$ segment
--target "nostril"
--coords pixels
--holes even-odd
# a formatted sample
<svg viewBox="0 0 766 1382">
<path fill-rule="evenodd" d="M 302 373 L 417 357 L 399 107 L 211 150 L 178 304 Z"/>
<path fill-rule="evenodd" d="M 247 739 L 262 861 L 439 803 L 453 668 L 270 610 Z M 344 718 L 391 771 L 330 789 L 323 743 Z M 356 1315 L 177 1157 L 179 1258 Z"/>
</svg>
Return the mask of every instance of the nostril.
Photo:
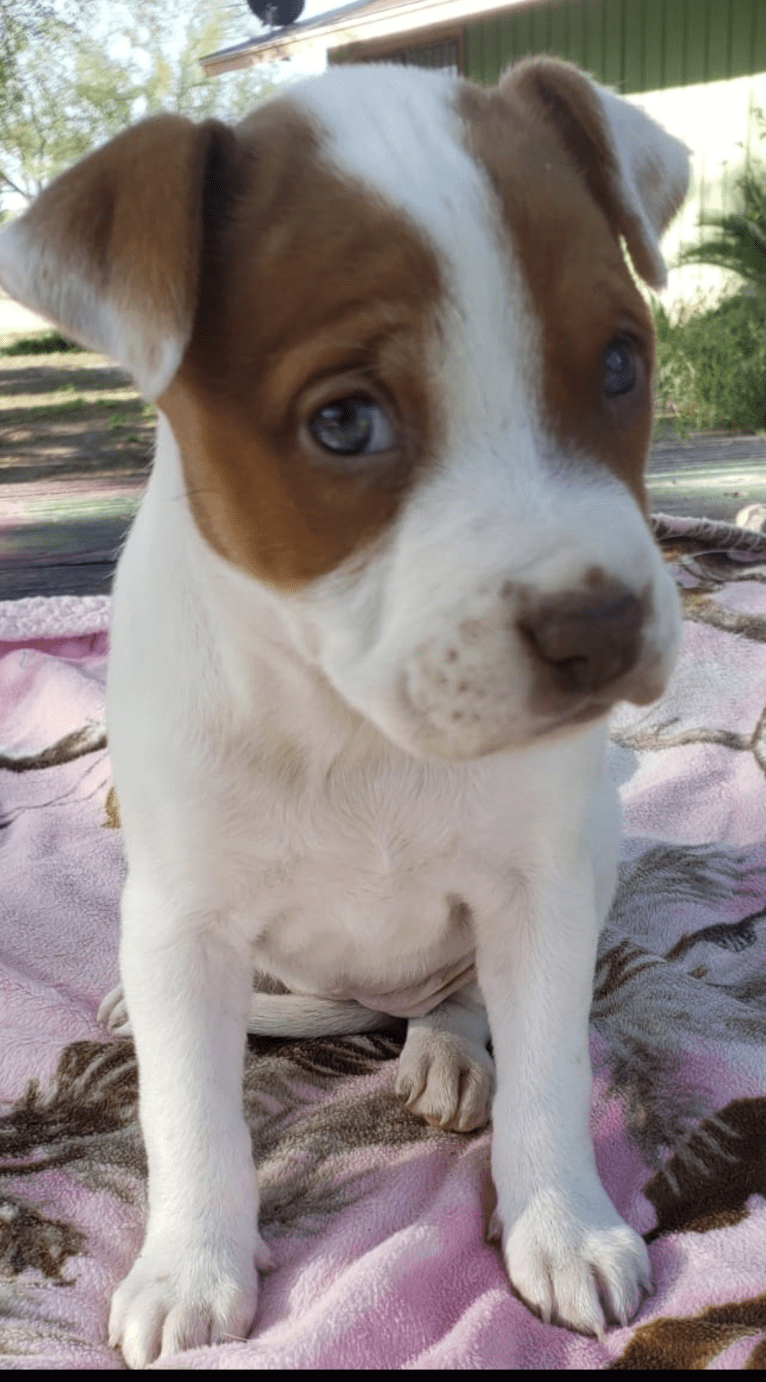
<svg viewBox="0 0 766 1382">
<path fill-rule="evenodd" d="M 569 592 L 541 602 L 518 621 L 518 626 L 537 659 L 546 665 L 562 689 L 574 692 L 592 692 L 608 685 L 629 670 L 639 656 L 644 612 L 642 601 L 628 588 L 615 583 L 607 592 Z"/>
</svg>

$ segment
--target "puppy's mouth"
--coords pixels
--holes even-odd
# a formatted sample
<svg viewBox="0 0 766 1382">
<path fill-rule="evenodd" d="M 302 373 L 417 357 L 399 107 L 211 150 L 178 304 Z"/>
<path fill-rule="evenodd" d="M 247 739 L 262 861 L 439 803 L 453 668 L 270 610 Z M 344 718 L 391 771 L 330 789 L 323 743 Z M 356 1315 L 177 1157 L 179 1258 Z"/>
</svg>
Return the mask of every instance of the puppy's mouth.
<svg viewBox="0 0 766 1382">
<path fill-rule="evenodd" d="M 569 691 L 549 684 L 544 689 L 532 679 L 514 687 L 504 680 L 501 669 L 489 665 L 483 677 L 476 671 L 453 688 L 442 685 L 440 673 L 423 678 L 411 666 L 399 677 L 394 715 L 381 726 L 392 740 L 416 756 L 460 760 L 484 757 L 497 752 L 522 750 L 549 741 L 562 740 L 607 717 L 618 703 L 650 704 L 662 694 L 667 678 L 667 667 L 660 657 L 646 661 L 595 690 Z"/>
<path fill-rule="evenodd" d="M 662 693 L 665 686 L 657 681 L 654 685 L 656 689 L 644 692 L 637 689 L 633 691 L 627 687 L 623 690 L 616 689 L 614 694 L 601 694 L 590 696 L 581 703 L 573 705 L 557 714 L 539 719 L 532 726 L 530 737 L 535 742 L 565 738 L 583 727 L 609 716 L 618 704 L 627 701 L 635 705 L 652 704 Z"/>
<path fill-rule="evenodd" d="M 544 721 L 533 727 L 531 738 L 537 740 L 562 737 L 584 725 L 592 723 L 607 716 L 616 702 L 599 697 L 590 699 L 582 705 L 572 709 L 567 713 Z"/>
<path fill-rule="evenodd" d="M 609 714 L 618 703 L 627 702 L 638 706 L 651 704 L 663 694 L 668 679 L 668 666 L 666 658 L 645 656 L 641 658 L 639 664 L 592 691 L 584 691 L 579 697 L 566 690 L 557 692 L 555 688 L 548 687 L 547 694 L 537 695 L 537 687 L 532 690 L 528 702 L 528 711 L 533 718 L 537 715 L 543 722 L 538 733 L 545 734 L 549 728 L 553 732 L 586 723 Z"/>
</svg>

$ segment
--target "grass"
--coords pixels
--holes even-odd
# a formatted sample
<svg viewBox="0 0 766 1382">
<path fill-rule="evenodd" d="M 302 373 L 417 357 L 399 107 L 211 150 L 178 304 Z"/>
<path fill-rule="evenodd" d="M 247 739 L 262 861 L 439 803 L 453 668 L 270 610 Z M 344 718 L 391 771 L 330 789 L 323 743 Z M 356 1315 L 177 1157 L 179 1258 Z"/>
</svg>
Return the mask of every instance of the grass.
<svg viewBox="0 0 766 1382">
<path fill-rule="evenodd" d="M 82 347 L 62 336 L 58 331 L 53 330 L 47 332 L 18 337 L 11 342 L 0 347 L 0 355 L 10 357 L 78 351 L 82 351 Z"/>
<path fill-rule="evenodd" d="M 71 388 L 63 388 L 55 393 L 67 396 L 55 397 L 55 401 L 26 405 L 17 411 L 23 411 L 24 417 L 29 419 L 49 417 L 99 408 L 109 410 L 124 406 L 124 401 L 101 397 L 85 398 L 76 393 L 73 394 Z M 120 414 L 116 414 L 105 423 L 109 430 L 115 430 L 128 424 L 128 419 Z"/>
<path fill-rule="evenodd" d="M 128 382 L 106 393 L 98 389 L 92 390 L 83 386 L 79 363 L 66 366 L 67 372 L 74 366 L 74 378 L 63 378 L 61 383 L 53 384 L 46 395 L 19 393 L 0 402 L 0 413 L 6 422 L 53 420 L 59 416 L 94 410 L 107 410 L 112 414 L 105 422 L 106 429 L 115 432 L 136 428 L 136 424 L 156 418 L 156 409 L 142 401 Z M 84 356 L 84 369 L 92 371 L 94 356 L 53 330 L 18 337 L 0 347 L 0 356 L 17 358 L 49 356 L 65 352 L 76 352 Z M 142 439 L 132 429 L 127 440 L 138 442 Z M 55 370 L 54 361 L 45 361 L 47 368 Z M 101 362 L 95 357 L 96 365 Z"/>
<path fill-rule="evenodd" d="M 698 223 L 703 233 L 697 243 L 683 246 L 676 261 L 680 265 L 712 265 L 736 274 L 762 292 L 766 292 L 766 165 L 759 159 L 746 168 L 735 182 L 736 210 L 703 215 Z"/>
<path fill-rule="evenodd" d="M 657 339 L 657 359 L 655 383 L 658 418 L 670 420 L 677 434 L 707 430 L 762 431 L 766 425 L 766 293 L 752 288 L 726 296 L 712 307 L 699 304 L 688 309 L 673 323 L 660 305 L 653 308 Z"/>
<path fill-rule="evenodd" d="M 107 430 L 116 431 L 126 427 L 133 427 L 143 419 L 153 419 L 157 413 L 153 405 L 145 404 L 137 397 L 133 397 L 125 390 L 120 390 L 117 397 L 92 393 L 83 396 L 74 384 L 67 383 L 57 388 L 45 397 L 45 401 L 30 401 L 28 396 L 7 399 L 7 406 L 0 405 L 0 414 L 5 421 L 53 418 L 83 411 L 104 410 L 112 414 L 104 423 Z"/>
</svg>

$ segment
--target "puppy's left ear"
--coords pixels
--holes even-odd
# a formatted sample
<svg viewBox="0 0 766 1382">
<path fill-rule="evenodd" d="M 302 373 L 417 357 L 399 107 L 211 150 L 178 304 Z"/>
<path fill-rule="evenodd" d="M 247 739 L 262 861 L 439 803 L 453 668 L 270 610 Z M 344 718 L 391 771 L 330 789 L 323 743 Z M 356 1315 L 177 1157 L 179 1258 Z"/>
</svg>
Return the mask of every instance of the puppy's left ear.
<svg viewBox="0 0 766 1382">
<path fill-rule="evenodd" d="M 624 236 L 635 270 L 653 289 L 666 286 L 666 270 L 659 246 L 660 237 L 686 197 L 689 179 L 689 149 L 627 100 L 598 85 L 569 63 L 547 58 L 532 58 L 513 65 L 500 80 L 500 93 L 516 95 L 540 117 L 550 122 L 588 185 L 589 191 L 606 213 L 615 234 Z"/>
<path fill-rule="evenodd" d="M 115 359 L 132 373 L 144 397 L 155 399 L 169 383 L 181 362 L 192 328 L 197 300 L 206 195 L 224 158 L 222 147 L 234 141 L 233 131 L 215 120 L 196 125 L 179 115 L 167 114 L 148 119 L 125 131 L 54 180 L 23 215 L 0 232 L 0 281 L 11 295 L 61 328 L 66 335 Z"/>
</svg>

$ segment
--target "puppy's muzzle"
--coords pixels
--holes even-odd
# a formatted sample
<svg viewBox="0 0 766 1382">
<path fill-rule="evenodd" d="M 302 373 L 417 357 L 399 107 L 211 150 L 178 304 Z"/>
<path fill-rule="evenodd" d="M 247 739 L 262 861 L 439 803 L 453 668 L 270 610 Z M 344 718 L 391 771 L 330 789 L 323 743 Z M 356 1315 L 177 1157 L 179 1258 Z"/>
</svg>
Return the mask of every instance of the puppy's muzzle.
<svg viewBox="0 0 766 1382">
<path fill-rule="evenodd" d="M 383 723 L 387 733 L 416 753 L 463 758 L 529 745 L 605 716 L 620 699 L 646 705 L 660 696 L 672 665 L 679 622 L 670 578 L 632 585 L 594 566 L 575 579 L 547 589 L 507 580 L 481 594 L 457 612 L 449 626 L 417 643 L 401 670 L 393 712 Z"/>
<path fill-rule="evenodd" d="M 643 628 L 646 616 L 645 601 L 619 582 L 612 582 L 596 591 L 572 591 L 546 598 L 525 611 L 516 624 L 536 663 L 539 687 L 543 691 L 546 680 L 554 692 L 578 695 L 596 693 L 607 689 L 635 667 L 641 654 Z"/>
</svg>

